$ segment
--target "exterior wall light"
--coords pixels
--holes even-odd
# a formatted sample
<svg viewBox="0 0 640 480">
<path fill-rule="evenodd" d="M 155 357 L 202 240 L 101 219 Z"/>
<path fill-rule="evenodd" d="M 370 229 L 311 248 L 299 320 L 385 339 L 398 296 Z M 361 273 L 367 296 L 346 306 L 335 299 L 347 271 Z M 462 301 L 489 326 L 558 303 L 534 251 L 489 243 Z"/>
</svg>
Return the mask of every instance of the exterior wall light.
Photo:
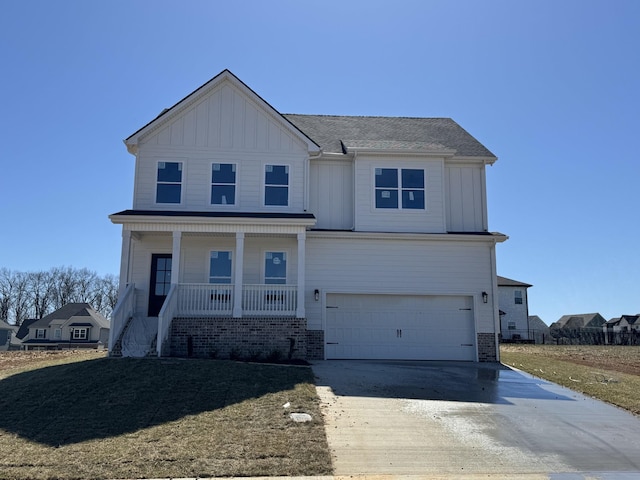
<svg viewBox="0 0 640 480">
<path fill-rule="evenodd" d="M 482 294 L 482 300 L 484 304 L 488 303 L 488 296 L 487 292 L 483 291 Z"/>
<path fill-rule="evenodd" d="M 314 291 L 314 295 L 315 301 L 319 301 L 320 295 L 320 293 L 318 289 L 315 289 Z"/>
</svg>

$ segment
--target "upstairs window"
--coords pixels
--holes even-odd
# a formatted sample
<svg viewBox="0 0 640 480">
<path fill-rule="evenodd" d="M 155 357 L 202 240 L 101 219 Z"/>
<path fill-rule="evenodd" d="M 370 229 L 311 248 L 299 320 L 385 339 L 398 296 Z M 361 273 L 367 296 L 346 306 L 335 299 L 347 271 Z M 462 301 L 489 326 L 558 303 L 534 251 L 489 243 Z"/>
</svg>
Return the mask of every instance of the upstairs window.
<svg viewBox="0 0 640 480">
<path fill-rule="evenodd" d="M 518 290 L 517 289 L 514 293 L 515 304 L 523 304 L 523 298 L 522 291 Z"/>
<path fill-rule="evenodd" d="M 36 339 L 45 339 L 46 337 L 46 330 L 44 329 L 36 329 Z"/>
<path fill-rule="evenodd" d="M 232 255 L 231 251 L 211 251 L 210 260 L 209 283 L 214 284 L 231 284 L 232 276 Z"/>
<path fill-rule="evenodd" d="M 182 181 L 182 162 L 159 162 L 157 170 L 157 180 L 156 203 L 173 204 L 177 204 L 181 203 Z"/>
<path fill-rule="evenodd" d="M 287 261 L 286 252 L 265 252 L 265 284 L 286 284 Z"/>
<path fill-rule="evenodd" d="M 265 206 L 288 206 L 289 202 L 289 167 L 284 165 L 265 165 L 265 179 L 264 202 Z"/>
<path fill-rule="evenodd" d="M 236 164 L 229 164 L 215 163 L 212 165 L 211 184 L 211 205 L 235 205 L 236 185 Z"/>
<path fill-rule="evenodd" d="M 375 207 L 379 209 L 392 209 L 425 210 L 425 174 L 423 169 L 409 169 L 375 168 Z"/>
</svg>

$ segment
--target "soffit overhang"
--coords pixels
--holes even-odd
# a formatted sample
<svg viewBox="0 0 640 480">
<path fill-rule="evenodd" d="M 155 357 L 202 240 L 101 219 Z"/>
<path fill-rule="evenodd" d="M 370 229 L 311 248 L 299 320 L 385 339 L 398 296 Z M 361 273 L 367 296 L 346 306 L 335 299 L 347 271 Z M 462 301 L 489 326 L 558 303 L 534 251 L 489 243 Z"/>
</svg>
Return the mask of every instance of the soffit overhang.
<svg viewBox="0 0 640 480">
<path fill-rule="evenodd" d="M 192 212 L 142 211 L 128 210 L 108 216 L 113 223 L 122 225 L 124 229 L 137 232 L 174 232 L 197 233 L 251 233 L 274 234 L 295 234 L 303 232 L 312 227 L 317 223 L 314 215 L 306 213 L 244 212 Z"/>
</svg>

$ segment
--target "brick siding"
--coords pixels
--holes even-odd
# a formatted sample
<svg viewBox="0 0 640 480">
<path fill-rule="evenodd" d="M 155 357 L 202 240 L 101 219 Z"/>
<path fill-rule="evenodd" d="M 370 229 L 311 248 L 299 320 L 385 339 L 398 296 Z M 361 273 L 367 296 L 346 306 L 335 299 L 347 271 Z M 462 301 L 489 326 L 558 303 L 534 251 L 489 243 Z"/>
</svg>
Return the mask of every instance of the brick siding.
<svg viewBox="0 0 640 480">
<path fill-rule="evenodd" d="M 211 358 L 246 358 L 264 359 L 270 356 L 282 358 L 307 359 L 307 340 L 306 319 L 286 317 L 238 318 L 217 317 L 215 318 L 176 318 L 172 321 L 169 344 L 163 350 L 163 355 L 182 357 Z"/>
<path fill-rule="evenodd" d="M 477 333 L 478 351 L 478 360 L 481 362 L 497 362 L 498 357 L 497 352 L 497 347 L 496 338 L 495 334 L 491 333 Z"/>
<path fill-rule="evenodd" d="M 307 340 L 307 360 L 324 360 L 324 331 L 320 330 L 307 330 L 306 334 Z"/>
</svg>

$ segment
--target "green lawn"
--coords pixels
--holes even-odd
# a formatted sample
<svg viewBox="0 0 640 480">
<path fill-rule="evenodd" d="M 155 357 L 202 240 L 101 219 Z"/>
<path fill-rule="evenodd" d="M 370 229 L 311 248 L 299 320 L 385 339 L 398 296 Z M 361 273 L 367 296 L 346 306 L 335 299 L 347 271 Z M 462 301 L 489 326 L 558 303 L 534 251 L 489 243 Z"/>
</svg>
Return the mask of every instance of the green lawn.
<svg viewBox="0 0 640 480">
<path fill-rule="evenodd" d="M 186 477 L 209 476 L 286 476 L 331 474 L 331 462 L 311 370 L 307 367 L 266 365 L 207 360 L 108 359 L 92 357 L 68 358 L 50 366 L 34 365 L 29 368 L 0 371 L 0 479 L 80 479 Z M 312 415 L 314 421 L 307 423 L 293 423 L 288 416 L 289 412 L 305 412 Z M 289 410 L 282 407 L 285 403 L 291 403 Z"/>
</svg>

